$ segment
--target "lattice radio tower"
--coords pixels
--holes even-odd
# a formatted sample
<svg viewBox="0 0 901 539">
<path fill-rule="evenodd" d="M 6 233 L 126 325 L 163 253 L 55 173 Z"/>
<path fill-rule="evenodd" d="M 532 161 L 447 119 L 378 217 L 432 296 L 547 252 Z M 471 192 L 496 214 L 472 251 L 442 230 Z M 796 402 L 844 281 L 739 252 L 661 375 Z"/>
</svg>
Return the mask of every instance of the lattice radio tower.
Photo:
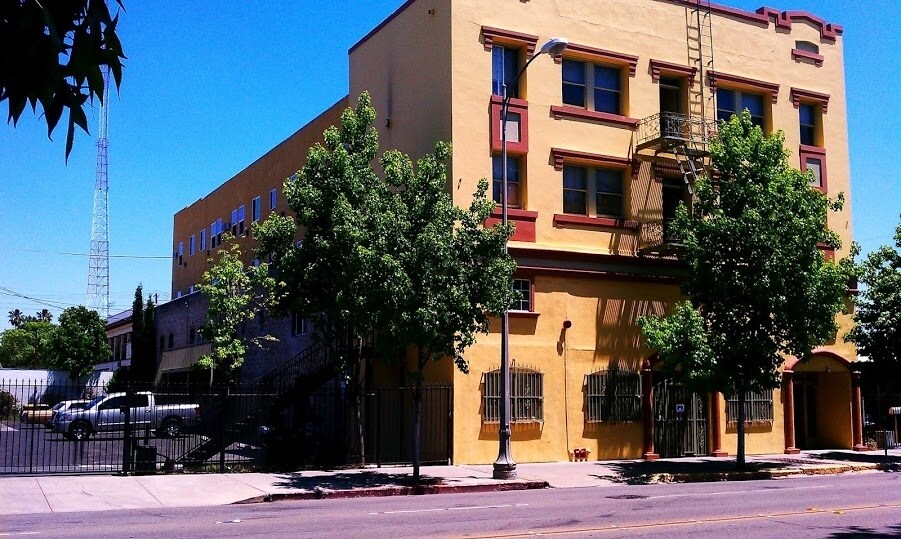
<svg viewBox="0 0 901 539">
<path fill-rule="evenodd" d="M 93 207 L 88 282 L 88 306 L 97 311 L 104 320 L 108 319 L 110 307 L 109 298 L 109 232 L 108 209 L 108 144 L 109 68 L 103 67 L 104 84 L 102 101 L 100 109 L 97 145 L 97 159 Z"/>
</svg>

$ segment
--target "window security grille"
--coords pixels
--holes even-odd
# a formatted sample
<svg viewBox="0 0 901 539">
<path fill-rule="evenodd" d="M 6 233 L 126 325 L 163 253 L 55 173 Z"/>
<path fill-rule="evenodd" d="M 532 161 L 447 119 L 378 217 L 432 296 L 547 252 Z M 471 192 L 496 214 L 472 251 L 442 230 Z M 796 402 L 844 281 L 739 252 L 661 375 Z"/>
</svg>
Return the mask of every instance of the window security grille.
<svg viewBox="0 0 901 539">
<path fill-rule="evenodd" d="M 536 423 L 543 422 L 543 374 L 535 370 L 515 367 L 511 369 L 511 423 Z M 500 423 L 501 376 L 500 369 L 488 372 L 483 375 L 483 423 Z"/>
<path fill-rule="evenodd" d="M 746 391 L 745 410 L 745 423 L 767 423 L 771 424 L 774 420 L 773 393 L 772 388 L 760 392 Z M 734 423 L 738 422 L 739 400 L 738 395 L 736 394 L 727 399 L 727 418 L 730 423 Z"/>
<path fill-rule="evenodd" d="M 640 375 L 636 372 L 616 370 L 603 370 L 586 375 L 585 380 L 586 410 L 586 421 L 590 423 L 605 422 L 631 422 L 640 420 L 642 411 L 641 406 L 641 396 L 642 392 Z"/>
</svg>

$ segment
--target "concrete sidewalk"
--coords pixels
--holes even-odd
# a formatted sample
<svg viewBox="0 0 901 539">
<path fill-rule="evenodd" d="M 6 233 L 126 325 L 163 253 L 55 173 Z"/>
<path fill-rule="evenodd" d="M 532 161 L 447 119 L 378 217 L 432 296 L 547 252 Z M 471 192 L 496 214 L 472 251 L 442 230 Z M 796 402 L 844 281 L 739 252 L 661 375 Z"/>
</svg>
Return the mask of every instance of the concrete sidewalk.
<svg viewBox="0 0 901 539">
<path fill-rule="evenodd" d="M 411 467 L 392 467 L 286 473 L 184 474 L 131 476 L 70 475 L 15 477 L 0 478 L 0 514 L 13 514 L 218 505 L 270 501 L 285 499 L 306 499 L 527 489 L 549 487 L 566 488 L 671 482 L 765 479 L 801 474 L 829 474 L 873 470 L 901 470 L 901 449 L 894 449 L 885 457 L 882 452 L 855 453 L 850 451 L 805 452 L 798 455 L 769 455 L 748 457 L 751 472 L 735 473 L 733 458 L 697 458 L 665 459 L 654 462 L 632 460 L 624 461 L 540 463 L 518 465 L 518 480 L 501 482 L 493 479 L 491 465 L 423 467 L 424 487 L 409 486 Z"/>
</svg>

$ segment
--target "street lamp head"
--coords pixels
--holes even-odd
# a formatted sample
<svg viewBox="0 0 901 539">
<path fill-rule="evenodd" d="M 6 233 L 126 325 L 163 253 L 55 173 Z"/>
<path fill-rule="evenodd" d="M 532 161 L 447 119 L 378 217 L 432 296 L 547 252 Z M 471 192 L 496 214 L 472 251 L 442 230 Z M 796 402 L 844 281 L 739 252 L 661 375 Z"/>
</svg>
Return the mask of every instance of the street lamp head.
<svg viewBox="0 0 901 539">
<path fill-rule="evenodd" d="M 558 56 L 562 54 L 568 45 L 568 40 L 565 38 L 557 37 L 551 39 L 541 47 L 539 54 L 548 54 L 552 56 Z"/>
</svg>

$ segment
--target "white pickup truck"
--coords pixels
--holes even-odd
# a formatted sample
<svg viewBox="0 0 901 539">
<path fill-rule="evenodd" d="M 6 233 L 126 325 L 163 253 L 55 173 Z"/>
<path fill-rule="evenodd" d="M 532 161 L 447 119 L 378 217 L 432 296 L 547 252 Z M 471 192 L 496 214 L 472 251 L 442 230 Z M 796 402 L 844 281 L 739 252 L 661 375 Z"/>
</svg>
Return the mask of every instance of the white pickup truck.
<svg viewBox="0 0 901 539">
<path fill-rule="evenodd" d="M 123 393 L 115 393 L 95 398 L 82 409 L 72 409 L 55 415 L 52 422 L 52 428 L 71 440 L 85 440 L 96 432 L 122 431 L 125 427 L 125 408 L 129 408 L 129 422 L 137 432 L 149 429 L 155 431 L 158 436 L 175 437 L 181 434 L 186 426 L 196 422 L 200 416 L 199 404 L 157 404 L 155 396 L 152 392 L 137 392 L 130 395 Z"/>
</svg>

